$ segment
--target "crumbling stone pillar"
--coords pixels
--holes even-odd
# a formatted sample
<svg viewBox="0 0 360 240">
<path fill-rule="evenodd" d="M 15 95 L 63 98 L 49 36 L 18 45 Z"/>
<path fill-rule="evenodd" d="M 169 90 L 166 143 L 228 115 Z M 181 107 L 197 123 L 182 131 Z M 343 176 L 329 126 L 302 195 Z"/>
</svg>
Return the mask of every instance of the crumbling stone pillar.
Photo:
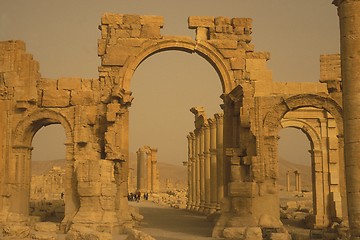
<svg viewBox="0 0 360 240">
<path fill-rule="evenodd" d="M 295 191 L 300 192 L 301 192 L 301 180 L 300 173 L 297 169 L 295 172 L 294 170 L 295 178 Z"/>
<path fill-rule="evenodd" d="M 191 180 L 190 184 L 191 188 L 191 192 L 188 193 L 191 195 L 192 202 L 191 203 L 190 210 L 194 210 L 196 203 L 196 157 L 195 159 L 196 149 L 195 134 L 192 132 L 191 131 L 189 137 L 190 135 L 191 153 L 191 170 L 190 168 L 191 174 Z"/>
<path fill-rule="evenodd" d="M 183 162 L 184 166 L 188 167 L 187 168 L 188 184 L 188 190 L 187 207 L 185 207 L 189 210 L 190 210 L 193 203 L 193 196 L 192 191 L 193 193 L 193 187 L 192 183 L 193 183 L 192 164 L 192 154 L 193 148 L 192 150 L 192 145 L 191 132 L 188 136 L 187 134 L 188 146 L 188 160 L 187 162 Z"/>
<path fill-rule="evenodd" d="M 224 154 L 223 147 L 223 114 L 215 114 L 216 124 L 216 149 L 217 169 L 217 209 L 220 210 L 220 203 L 224 196 L 224 167 L 223 158 Z"/>
<path fill-rule="evenodd" d="M 199 156 L 200 148 L 200 133 L 198 129 L 195 129 L 195 162 L 196 160 L 195 167 L 195 183 L 196 181 L 195 188 L 195 205 L 194 210 L 197 211 L 200 209 L 200 168 L 200 160 Z"/>
<path fill-rule="evenodd" d="M 212 118 L 208 120 L 210 128 L 210 177 L 211 175 L 210 182 L 210 195 L 211 201 L 209 214 L 216 212 L 217 208 L 218 199 L 217 174 L 217 159 L 216 138 L 216 119 Z"/>
<path fill-rule="evenodd" d="M 338 8 L 338 12 L 340 23 L 340 33 L 342 80 L 344 123 L 344 143 L 345 161 L 346 175 L 349 222 L 352 239 L 360 239 L 360 173 L 359 175 L 360 164 L 359 160 L 360 156 L 360 150 L 359 146 L 360 142 L 360 106 L 359 102 L 360 82 L 360 1 L 356 0 L 335 0 L 334 3 Z"/>
<path fill-rule="evenodd" d="M 151 152 L 150 156 L 151 158 L 151 173 L 150 171 L 151 177 L 151 192 L 154 193 L 158 192 L 159 190 L 159 183 L 157 167 L 157 154 L 158 150 L 155 148 L 150 148 Z"/>
<path fill-rule="evenodd" d="M 286 182 L 287 190 L 289 193 L 290 189 L 290 173 L 288 170 L 286 173 Z"/>
<path fill-rule="evenodd" d="M 194 129 L 195 137 L 195 149 L 196 172 L 196 199 L 195 210 L 200 212 L 204 212 L 205 196 L 205 179 L 204 156 L 204 141 L 205 135 L 203 126 L 205 122 L 206 116 L 205 118 L 205 113 L 203 107 L 194 107 L 189 110 L 195 115 L 195 122 L 194 120 L 195 130 Z"/>
<path fill-rule="evenodd" d="M 211 172 L 210 159 L 210 130 L 209 125 L 206 121 L 203 127 L 204 131 L 204 174 L 205 192 L 204 190 L 205 196 L 204 211 L 207 215 L 210 211 L 211 199 L 211 188 L 210 181 L 211 175 L 210 177 Z"/>
<path fill-rule="evenodd" d="M 137 151 L 137 191 L 140 191 L 141 193 L 145 193 L 143 192 L 147 191 L 148 186 L 147 185 L 147 161 L 147 149 L 143 147 Z"/>
<path fill-rule="evenodd" d="M 200 205 L 199 212 L 204 213 L 205 209 L 205 168 L 204 149 L 204 144 L 205 132 L 203 127 L 200 128 L 199 145 L 200 149 L 199 150 L 200 171 Z"/>
</svg>

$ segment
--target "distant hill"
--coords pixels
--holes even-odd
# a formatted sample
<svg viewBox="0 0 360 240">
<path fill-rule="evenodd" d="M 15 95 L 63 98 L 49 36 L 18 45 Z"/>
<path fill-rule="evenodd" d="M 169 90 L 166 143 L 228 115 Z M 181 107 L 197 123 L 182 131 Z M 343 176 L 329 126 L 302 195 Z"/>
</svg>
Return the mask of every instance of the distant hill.
<svg viewBox="0 0 360 240">
<path fill-rule="evenodd" d="M 66 160 L 62 159 L 60 159 L 58 160 L 37 161 L 32 161 L 31 164 L 31 174 L 34 175 L 42 175 L 46 173 L 50 170 L 51 170 L 53 166 L 58 166 L 64 169 L 65 169 L 66 164 Z"/>
<path fill-rule="evenodd" d="M 301 179 L 302 189 L 310 191 L 312 190 L 312 186 L 311 188 L 312 183 L 311 166 L 309 166 L 298 164 L 293 163 L 288 161 L 281 157 L 279 159 L 279 184 L 280 186 L 285 188 L 286 184 L 286 174 L 288 170 L 290 173 L 290 183 L 292 188 L 294 188 L 295 184 L 295 180 L 294 171 L 296 170 L 300 172 Z"/>
<path fill-rule="evenodd" d="M 286 184 L 286 172 L 290 170 L 290 175 L 291 187 L 294 188 L 294 176 L 293 172 L 297 170 L 301 173 L 302 187 L 304 189 L 311 191 L 311 167 L 290 162 L 280 157 L 279 162 L 279 184 L 281 188 L 285 188 Z M 159 177 L 161 185 L 165 186 L 167 179 L 171 186 L 179 185 L 182 186 L 187 186 L 187 167 L 183 166 L 176 165 L 168 163 L 158 162 L 157 165 L 159 173 Z M 40 175 L 44 174 L 50 170 L 54 166 L 58 166 L 65 169 L 66 160 L 50 160 L 48 161 L 32 161 L 31 171 L 33 175 Z M 130 154 L 130 167 L 134 169 L 136 175 L 136 154 Z"/>
</svg>

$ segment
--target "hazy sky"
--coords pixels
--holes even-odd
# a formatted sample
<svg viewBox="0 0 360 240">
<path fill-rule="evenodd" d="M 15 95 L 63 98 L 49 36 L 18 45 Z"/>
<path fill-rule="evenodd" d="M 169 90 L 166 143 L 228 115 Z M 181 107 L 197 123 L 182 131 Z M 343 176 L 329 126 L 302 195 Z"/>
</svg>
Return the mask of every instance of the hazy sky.
<svg viewBox="0 0 360 240">
<path fill-rule="evenodd" d="M 222 1 L 206 0 L 197 1 L 191 0 L 172 1 L 158 0 L 131 1 L 121 0 L 0 0 L 0 40 L 24 40 L 28 50 L 40 64 L 41 77 L 52 78 L 75 76 L 93 78 L 98 76 L 97 69 L 101 62 L 97 54 L 97 41 L 100 37 L 99 25 L 102 14 L 106 12 L 125 14 L 164 15 L 165 21 L 162 35 L 183 35 L 194 36 L 194 30 L 187 29 L 187 16 L 206 16 L 253 17 L 253 41 L 256 51 L 268 51 L 272 54 L 268 66 L 273 72 L 273 81 L 292 81 L 317 82 L 319 78 L 319 54 L 339 53 L 339 35 L 337 14 L 331 0 L 226 0 Z M 194 106 L 204 106 L 208 117 L 219 111 L 221 88 L 220 80 L 211 65 L 198 55 L 174 51 L 157 54 L 144 61 L 135 72 L 131 85 L 134 99 L 130 112 L 130 151 L 136 151 L 141 145 L 148 145 L 159 148 L 158 160 L 178 164 L 187 159 L 187 147 L 186 134 L 194 128 L 194 118 L 189 109 Z M 40 130 L 33 140 L 34 149 L 33 154 L 34 159 L 48 158 L 53 159 L 64 157 L 64 148 L 59 148 L 58 142 L 64 143 L 63 129 L 49 126 L 44 129 L 53 133 Z M 289 160 L 299 161 L 306 158 L 309 145 L 304 134 L 297 130 L 297 134 L 281 132 L 280 153 Z M 295 150 L 288 146 L 282 143 L 294 143 Z M 50 150 L 53 143 L 56 147 Z"/>
</svg>

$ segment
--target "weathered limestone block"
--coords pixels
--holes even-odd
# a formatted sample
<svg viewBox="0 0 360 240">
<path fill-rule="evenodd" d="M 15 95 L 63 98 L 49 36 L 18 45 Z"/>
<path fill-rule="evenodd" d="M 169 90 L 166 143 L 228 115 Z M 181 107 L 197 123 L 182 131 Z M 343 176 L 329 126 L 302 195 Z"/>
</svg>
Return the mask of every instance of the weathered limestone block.
<svg viewBox="0 0 360 240">
<path fill-rule="evenodd" d="M 103 13 L 101 20 L 101 24 L 107 24 L 105 25 L 112 24 L 122 24 L 123 22 L 123 15 L 119 14 L 105 13 L 104 15 Z"/>
<path fill-rule="evenodd" d="M 227 239 L 243 239 L 244 235 L 245 235 L 246 227 L 227 227 L 229 228 L 225 228 L 223 232 L 223 236 Z"/>
<path fill-rule="evenodd" d="M 57 90 L 57 80 L 44 78 L 42 78 L 38 81 L 37 85 L 38 83 L 38 88 L 42 90 Z"/>
<path fill-rule="evenodd" d="M 38 222 L 36 223 L 35 224 L 34 228 L 36 231 L 47 232 L 56 232 L 58 229 L 57 225 L 55 224 L 57 223 L 51 222 Z"/>
<path fill-rule="evenodd" d="M 231 196 L 236 197 L 240 197 L 251 198 L 257 196 L 259 190 L 256 183 L 254 182 L 230 182 L 229 185 L 229 192 Z"/>
<path fill-rule="evenodd" d="M 164 17 L 162 16 L 157 16 L 147 15 L 143 15 L 145 16 L 141 16 L 140 21 L 141 25 L 152 25 L 156 26 L 163 27 L 164 23 Z"/>
<path fill-rule="evenodd" d="M 84 79 L 84 77 L 81 81 L 81 90 L 89 91 L 92 90 L 92 85 L 93 81 L 98 81 L 98 79 Z"/>
<path fill-rule="evenodd" d="M 291 240 L 291 238 L 289 234 L 287 233 L 271 233 L 270 240 Z"/>
<path fill-rule="evenodd" d="M 30 228 L 29 226 L 12 224 L 5 224 L 3 228 L 3 236 L 8 237 L 18 237 L 19 239 L 29 237 L 30 233 Z"/>
<path fill-rule="evenodd" d="M 160 27 L 156 26 L 148 26 L 146 25 L 142 27 L 140 35 L 141 38 L 161 38 Z"/>
<path fill-rule="evenodd" d="M 13 71 L 9 72 L 3 72 L 3 80 L 2 78 L 3 84 L 4 84 L 8 87 L 18 87 L 22 85 L 20 78 L 17 72 Z"/>
<path fill-rule="evenodd" d="M 80 196 L 87 197 L 93 197 L 100 196 L 101 192 L 101 183 L 99 182 L 92 182 L 88 181 L 86 182 L 78 182 L 78 192 Z"/>
<path fill-rule="evenodd" d="M 42 102 L 41 100 L 41 102 L 43 107 L 66 107 L 70 105 L 70 91 L 66 90 L 43 90 Z"/>
<path fill-rule="evenodd" d="M 105 55 L 102 57 L 102 65 L 107 66 L 123 66 L 128 58 L 129 58 L 129 56 L 120 54 L 114 54 L 110 53 Z"/>
<path fill-rule="evenodd" d="M 123 24 L 141 24 L 141 20 L 140 15 L 136 15 L 124 14 L 123 17 Z"/>
<path fill-rule="evenodd" d="M 192 16 L 188 17 L 188 25 L 189 29 L 194 29 L 198 27 L 214 27 L 214 17 L 203 17 L 195 16 Z"/>
<path fill-rule="evenodd" d="M 244 49 L 219 49 L 220 53 L 224 56 L 223 57 L 228 59 L 231 58 L 239 58 L 237 59 L 245 58 L 245 56 L 246 54 Z"/>
<path fill-rule="evenodd" d="M 208 42 L 215 47 L 221 49 L 236 49 L 238 48 L 238 44 L 236 40 L 225 40 L 227 39 L 222 40 L 216 39 L 212 39 L 214 40 L 209 40 Z"/>
<path fill-rule="evenodd" d="M 77 176 L 77 180 L 83 182 L 100 182 L 100 160 L 79 160 L 75 161 L 75 169 Z"/>
<path fill-rule="evenodd" d="M 73 105 L 90 105 L 95 103 L 96 99 L 94 99 L 94 91 L 88 90 L 80 90 L 78 91 L 71 91 L 71 97 L 70 104 Z"/>
<path fill-rule="evenodd" d="M 113 239 L 111 234 L 109 233 L 103 232 L 99 232 L 87 227 L 82 226 L 77 224 L 73 224 L 75 225 L 72 225 L 70 231 L 68 232 L 66 236 L 66 240 L 111 240 Z"/>
<path fill-rule="evenodd" d="M 241 69 L 241 70 L 245 69 L 245 64 L 246 60 L 243 58 L 230 58 L 230 61 L 231 69 L 237 70 Z"/>
<path fill-rule="evenodd" d="M 113 211 L 115 208 L 116 195 L 112 195 L 113 196 L 107 195 L 101 195 L 100 200 L 100 204 L 102 209 L 106 211 Z M 114 184 L 113 188 L 116 189 L 116 187 Z M 114 193 L 116 194 L 116 192 Z"/>
<path fill-rule="evenodd" d="M 148 234 L 145 233 L 141 231 L 134 229 L 130 229 L 130 228 L 126 231 L 128 235 L 129 236 L 125 239 L 128 240 L 156 240 L 153 237 Z"/>
<path fill-rule="evenodd" d="M 320 82 L 325 82 L 329 80 L 332 80 L 341 81 L 341 67 L 340 54 L 331 54 L 327 55 L 321 55 L 320 58 Z"/>
<path fill-rule="evenodd" d="M 259 224 L 258 225 L 263 228 L 282 228 L 282 224 L 279 219 L 278 219 L 273 216 L 267 214 L 263 214 L 260 218 L 259 220 Z"/>
<path fill-rule="evenodd" d="M 31 239 L 42 240 L 57 240 L 58 238 L 56 233 L 46 232 L 36 231 L 31 233 Z"/>
<path fill-rule="evenodd" d="M 81 78 L 71 78 L 67 77 L 69 78 L 62 78 L 58 79 L 58 89 L 61 90 L 80 90 L 81 88 Z"/>
<path fill-rule="evenodd" d="M 246 229 L 245 236 L 244 240 L 249 240 L 262 239 L 262 231 L 260 227 L 249 227 Z"/>
<path fill-rule="evenodd" d="M 215 25 L 230 25 L 231 23 L 231 19 L 227 17 L 218 16 L 220 17 L 216 17 L 214 20 Z"/>
<path fill-rule="evenodd" d="M 111 103 L 107 104 L 107 110 L 106 115 L 108 123 L 109 122 L 115 122 L 116 120 L 117 115 L 120 111 L 120 104 L 118 103 Z"/>
</svg>

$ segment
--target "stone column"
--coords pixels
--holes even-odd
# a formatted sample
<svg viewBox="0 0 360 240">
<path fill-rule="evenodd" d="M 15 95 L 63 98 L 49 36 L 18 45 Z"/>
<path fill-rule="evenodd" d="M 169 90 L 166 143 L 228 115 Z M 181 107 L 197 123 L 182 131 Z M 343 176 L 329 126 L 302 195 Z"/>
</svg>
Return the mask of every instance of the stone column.
<svg viewBox="0 0 360 240">
<path fill-rule="evenodd" d="M 289 193 L 290 189 L 290 173 L 291 172 L 287 171 L 286 176 L 286 182 L 287 190 Z"/>
<path fill-rule="evenodd" d="M 152 187 L 152 159 L 151 150 L 149 146 L 146 146 L 146 188 L 144 192 L 144 193 L 147 192 L 151 191 Z"/>
<path fill-rule="evenodd" d="M 299 180 L 298 175 L 299 177 L 299 173 L 296 169 L 296 171 L 294 171 L 295 181 L 295 191 L 298 192 L 299 190 Z"/>
<path fill-rule="evenodd" d="M 191 132 L 188 136 L 187 134 L 188 148 L 188 160 L 186 165 L 188 169 L 188 192 L 187 209 L 191 209 L 191 207 L 193 204 L 193 193 L 192 195 L 193 189 L 193 184 L 192 186 L 193 181 L 192 176 L 193 178 L 192 171 L 192 143 Z"/>
<path fill-rule="evenodd" d="M 156 148 L 151 148 L 151 192 L 153 193 L 157 193 L 159 190 L 159 181 L 157 172 L 157 155 L 158 149 Z"/>
<path fill-rule="evenodd" d="M 223 114 L 215 114 L 216 124 L 216 148 L 217 168 L 217 210 L 220 210 L 220 203 L 224 196 L 224 167 L 223 158 L 224 154 L 223 147 Z"/>
<path fill-rule="evenodd" d="M 192 187 L 190 193 L 192 197 L 192 204 L 190 209 L 194 211 L 196 199 L 196 160 L 195 162 L 196 149 L 195 134 L 192 132 L 190 133 L 192 150 L 191 166 L 191 183 L 190 183 Z"/>
<path fill-rule="evenodd" d="M 146 149 L 142 148 L 138 148 L 140 149 L 137 152 L 137 191 L 139 191 L 142 193 L 147 189 L 146 182 L 146 166 L 147 156 Z"/>
<path fill-rule="evenodd" d="M 195 211 L 199 211 L 200 207 L 200 166 L 200 160 L 199 156 L 200 148 L 200 132 L 199 130 L 195 130 L 195 153 L 195 183 L 196 181 L 195 188 L 195 205 L 194 209 Z"/>
<path fill-rule="evenodd" d="M 199 143 L 199 148 L 200 146 L 199 152 L 200 170 L 200 207 L 199 212 L 204 212 L 205 208 L 205 174 L 204 155 L 204 136 L 205 134 L 204 129 L 202 126 L 200 130 Z"/>
<path fill-rule="evenodd" d="M 217 181 L 217 164 L 216 137 L 216 120 L 213 118 L 208 120 L 210 128 L 210 180 L 210 191 L 211 197 L 210 214 L 216 212 L 218 200 L 217 199 L 218 194 Z"/>
<path fill-rule="evenodd" d="M 210 131 L 209 124 L 205 123 L 203 127 L 204 129 L 204 167 L 205 187 L 205 205 L 204 203 L 205 210 L 204 210 L 206 214 L 209 214 L 210 210 L 211 200 L 210 177 L 211 179 L 210 173 L 211 175 L 210 156 Z"/>
<path fill-rule="evenodd" d="M 360 239 L 360 170 L 360 161 L 357 160 L 360 158 L 360 127 L 360 100 L 359 96 L 360 88 L 360 1 L 356 0 L 335 0 L 334 4 L 338 6 L 338 12 L 340 24 L 341 69 L 342 77 L 343 107 L 344 117 L 344 144 L 346 177 L 347 187 L 347 194 L 349 219 L 349 223 L 351 234 L 351 239 Z"/>
</svg>

